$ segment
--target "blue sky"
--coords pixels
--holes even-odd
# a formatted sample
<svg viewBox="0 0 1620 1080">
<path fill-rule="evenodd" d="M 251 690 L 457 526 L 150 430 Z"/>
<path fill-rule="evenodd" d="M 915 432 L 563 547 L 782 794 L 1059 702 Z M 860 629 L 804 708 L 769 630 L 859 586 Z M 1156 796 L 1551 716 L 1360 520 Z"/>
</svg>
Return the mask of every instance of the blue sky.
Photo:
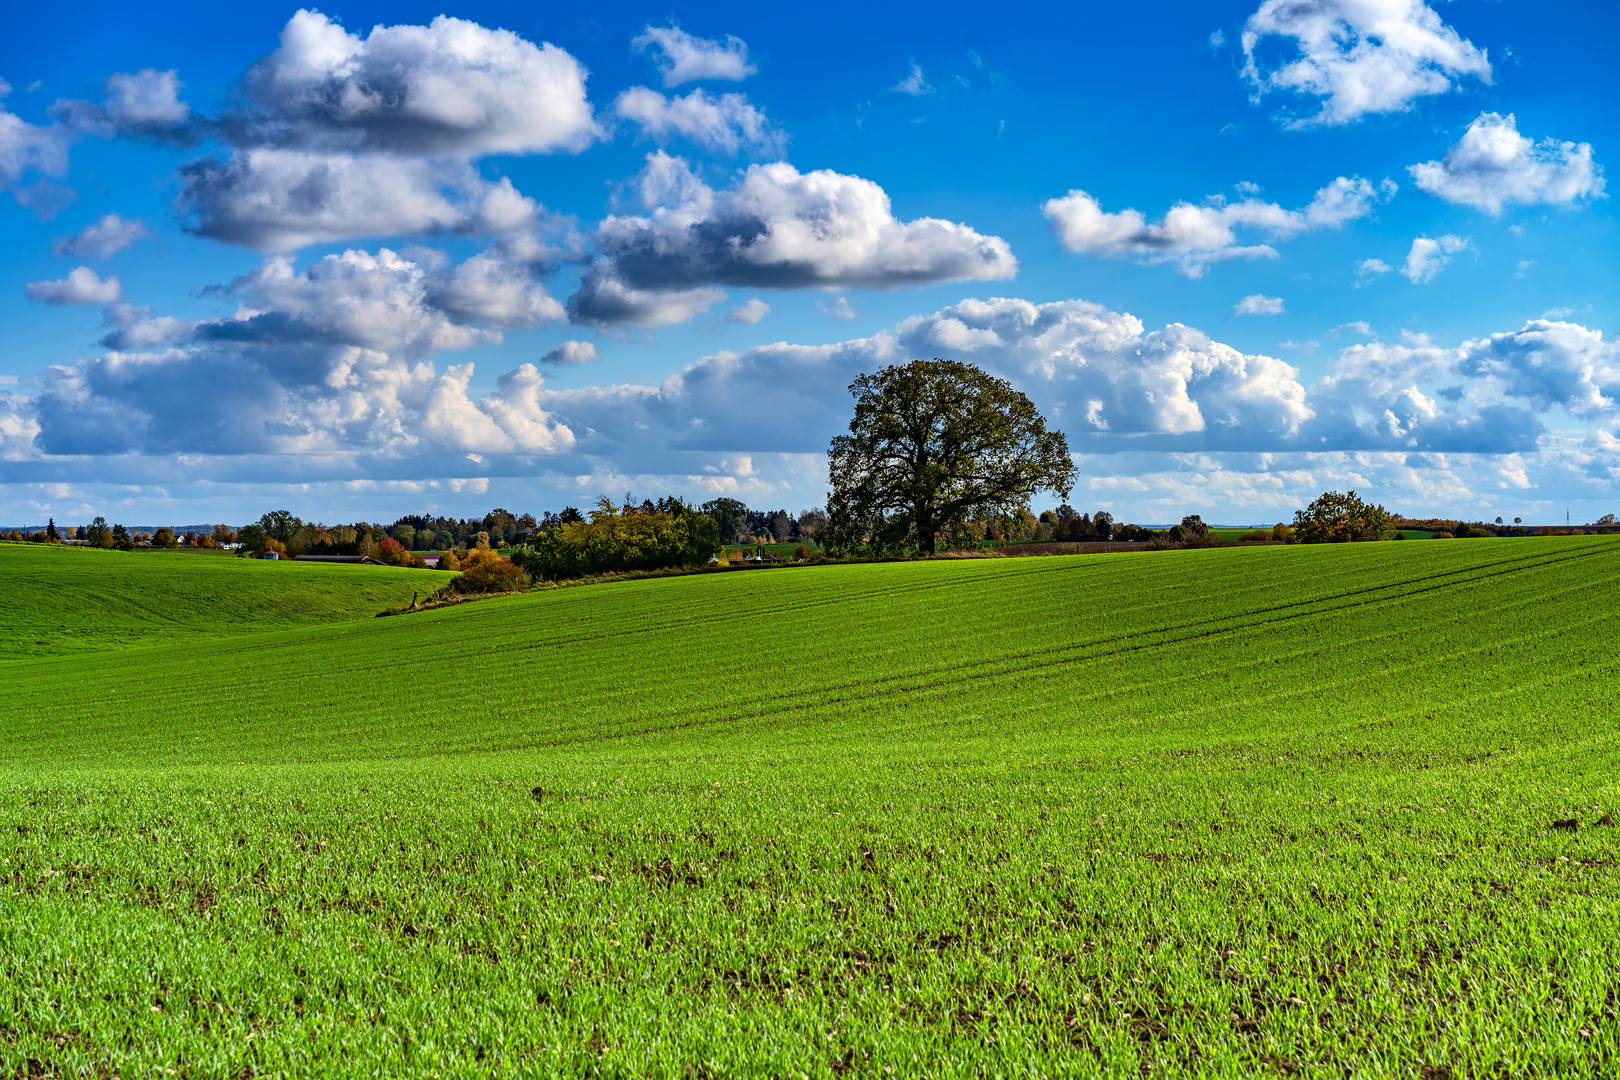
<svg viewBox="0 0 1620 1080">
<path fill-rule="evenodd" d="M 1253 0 L 1225 5 L 819 5 L 814 19 L 760 5 L 538 7 L 533 5 L 113 6 L 18 10 L 0 50 L 0 220 L 10 240 L 0 275 L 0 521 L 243 521 L 275 506 L 327 521 L 584 505 L 599 493 L 726 495 L 792 511 L 824 501 L 823 448 L 847 420 L 849 380 L 884 364 L 937 355 L 974 362 L 1014 382 L 1068 435 L 1083 478 L 1069 501 L 1137 521 L 1275 522 L 1326 488 L 1352 488 L 1405 513 L 1584 521 L 1620 508 L 1620 350 L 1614 346 L 1620 242 L 1606 170 L 1615 153 L 1620 80 L 1608 58 L 1620 21 L 1612 5 L 1468 0 Z"/>
</svg>

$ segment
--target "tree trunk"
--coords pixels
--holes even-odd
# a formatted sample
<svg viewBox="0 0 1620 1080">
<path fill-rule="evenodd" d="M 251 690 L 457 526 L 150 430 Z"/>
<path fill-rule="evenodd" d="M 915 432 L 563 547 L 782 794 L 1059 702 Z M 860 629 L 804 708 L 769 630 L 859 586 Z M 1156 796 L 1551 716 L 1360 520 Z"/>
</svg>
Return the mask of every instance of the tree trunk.
<svg viewBox="0 0 1620 1080">
<path fill-rule="evenodd" d="M 936 545 L 933 507 L 915 503 L 913 518 L 914 526 L 917 532 L 920 553 L 931 556 L 935 554 Z"/>
</svg>

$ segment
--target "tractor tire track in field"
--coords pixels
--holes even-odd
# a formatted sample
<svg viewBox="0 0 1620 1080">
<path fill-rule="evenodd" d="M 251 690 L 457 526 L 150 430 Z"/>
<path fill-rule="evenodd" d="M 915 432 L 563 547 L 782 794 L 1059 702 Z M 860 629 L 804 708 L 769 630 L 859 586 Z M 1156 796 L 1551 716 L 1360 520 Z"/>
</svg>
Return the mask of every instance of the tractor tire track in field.
<svg viewBox="0 0 1620 1080">
<path fill-rule="evenodd" d="M 864 605 L 897 597 L 911 599 L 930 593 L 999 586 L 1006 581 L 1090 572 L 1094 574 L 1117 568 L 1115 561 L 1073 563 L 1060 556 L 1037 557 L 1040 562 L 1052 564 L 1025 569 L 1003 570 L 1004 564 L 996 563 L 993 568 L 1003 572 L 970 578 L 941 580 L 936 582 L 906 582 L 863 591 L 828 594 L 814 598 L 750 609 L 747 617 L 762 619 L 789 616 L 821 608 Z M 737 613 L 729 610 L 677 619 L 657 620 L 631 626 L 619 625 L 605 632 L 596 631 L 543 639 L 521 646 L 528 650 L 541 650 L 579 644 L 595 645 L 611 639 L 736 621 Z M 614 602 L 612 597 L 591 589 L 589 600 L 604 604 Z M 754 586 L 761 594 L 778 582 Z M 1172 606 L 1176 601 L 1170 597 L 1156 606 Z M 693 581 L 701 578 L 675 579 Z"/>
<path fill-rule="evenodd" d="M 692 715 L 689 709 L 672 709 L 636 717 L 634 732 L 609 734 L 594 720 L 551 730 L 544 745 L 559 745 L 734 722 L 799 713 L 833 704 L 845 705 L 893 699 L 988 679 L 1001 679 L 1041 673 L 1146 650 L 1178 647 L 1238 631 L 1291 622 L 1298 619 L 1421 595 L 1437 589 L 1459 587 L 1599 553 L 1602 549 L 1589 548 L 1580 553 L 1520 557 L 1323 596 L 1286 604 L 1253 609 L 1226 617 L 1220 621 L 1247 620 L 1240 625 L 1210 628 L 1157 641 L 1141 641 L 1144 636 L 1171 634 L 1183 626 L 1159 627 L 1085 642 L 851 682 L 843 682 L 742 699 L 726 710 L 728 715 L 659 726 L 657 720 Z M 1122 641 L 1117 647 L 1076 657 L 1068 654 Z M 1414 585 L 1423 586 L 1381 597 L 1367 595 Z M 1359 596 L 1357 602 L 1323 607 L 1331 601 Z M 1042 661 L 1010 668 L 1006 665 L 1038 658 Z M 1278 613 L 1283 616 L 1254 622 L 1256 616 Z M 574 739 L 566 737 L 571 729 L 579 733 Z M 1478 572 L 1503 567 L 1492 574 Z"/>
<path fill-rule="evenodd" d="M 570 728 L 554 729 L 536 745 L 563 746 L 600 740 L 741 723 L 768 718 L 783 718 L 834 705 L 846 707 L 936 693 L 956 686 L 1030 676 L 1045 678 L 1065 669 L 1146 651 L 1183 647 L 1241 632 L 1285 625 L 1306 618 L 1353 610 L 1377 603 L 1399 602 L 1441 590 L 1457 588 L 1606 553 L 1606 548 L 1594 545 L 1583 550 L 1551 556 L 1523 556 L 1284 604 L 1252 609 L 1220 618 L 1220 622 L 1238 624 L 1211 627 L 1206 624 L 1189 633 L 1175 634 L 1185 627 L 1158 627 L 1078 643 L 856 681 L 828 684 L 739 700 L 725 710 L 727 715 L 694 718 L 681 723 L 661 724 L 657 721 L 691 715 L 690 709 L 671 709 L 635 717 L 633 730 L 610 734 L 598 724 L 579 724 L 576 737 L 568 737 Z"/>
</svg>

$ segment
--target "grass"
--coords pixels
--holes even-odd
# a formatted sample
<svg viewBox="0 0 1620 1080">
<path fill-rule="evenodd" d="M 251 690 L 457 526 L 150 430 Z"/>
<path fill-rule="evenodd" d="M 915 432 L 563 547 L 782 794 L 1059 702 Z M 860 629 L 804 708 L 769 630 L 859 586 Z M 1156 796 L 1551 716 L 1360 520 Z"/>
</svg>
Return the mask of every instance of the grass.
<svg viewBox="0 0 1620 1080">
<path fill-rule="evenodd" d="M 118 1070 L 121 1075 L 1075 1075 L 1525 1076 L 1613 1074 L 1620 1063 L 1620 831 L 1605 823 L 1620 806 L 1614 589 L 1620 582 L 1620 542 L 1571 537 L 1468 544 L 1265 547 L 1023 559 L 854 565 L 684 577 L 534 593 L 392 619 L 266 632 L 197 648 L 167 646 L 10 663 L 0 724 L 0 1066 L 28 1076 Z"/>
<path fill-rule="evenodd" d="M 408 604 L 414 591 L 425 595 L 448 579 L 448 574 L 380 567 L 264 561 L 213 556 L 200 552 L 122 551 L 0 542 L 0 607 L 8 639 L 0 662 L 25 657 L 94 652 L 170 643 L 208 645 L 222 637 L 366 619 L 389 607 Z"/>
</svg>

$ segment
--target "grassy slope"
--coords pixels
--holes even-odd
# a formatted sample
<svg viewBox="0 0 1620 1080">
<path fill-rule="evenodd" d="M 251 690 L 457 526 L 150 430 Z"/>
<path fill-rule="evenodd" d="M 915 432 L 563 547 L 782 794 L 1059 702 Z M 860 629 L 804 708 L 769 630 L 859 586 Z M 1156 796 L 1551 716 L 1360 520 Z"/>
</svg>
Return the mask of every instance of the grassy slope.
<svg viewBox="0 0 1620 1080">
<path fill-rule="evenodd" d="M 1617 830 L 1592 823 L 1620 803 L 1615 634 L 1620 545 L 1603 537 L 1489 543 L 1221 550 L 844 567 L 668 579 L 526 595 L 367 624 L 361 649 L 351 627 L 319 627 L 194 648 L 20 662 L 8 667 L 0 814 L 18 829 L 0 885 L 0 1062 L 216 1074 L 526 1070 L 668 1075 L 856 1071 L 1301 1070 L 1307 1075 L 1375 1074 L 1600 1072 L 1617 1064 Z M 1546 827 L 1573 814 L 1585 823 L 1575 834 Z"/>
<path fill-rule="evenodd" d="M 430 592 L 448 575 L 392 568 L 267 562 L 191 553 L 151 551 L 123 552 L 0 542 L 0 608 L 9 640 L 0 659 L 88 652 L 156 644 L 211 640 L 219 637 L 368 618 L 385 609 L 409 602 L 413 591 Z"/>
</svg>

